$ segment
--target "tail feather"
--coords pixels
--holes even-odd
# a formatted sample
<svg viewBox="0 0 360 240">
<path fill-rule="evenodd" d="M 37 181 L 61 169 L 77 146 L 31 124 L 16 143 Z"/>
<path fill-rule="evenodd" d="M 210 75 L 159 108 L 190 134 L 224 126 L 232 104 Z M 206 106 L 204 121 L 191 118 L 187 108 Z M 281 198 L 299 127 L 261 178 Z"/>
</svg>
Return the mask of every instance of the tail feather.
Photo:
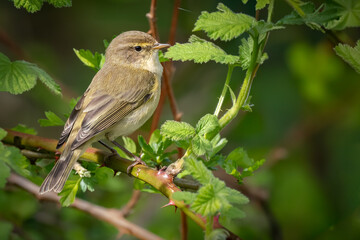
<svg viewBox="0 0 360 240">
<path fill-rule="evenodd" d="M 77 150 L 73 151 L 69 150 L 71 151 L 64 151 L 63 153 L 58 160 L 53 168 L 45 179 L 40 188 L 40 194 L 43 194 L 50 191 L 53 191 L 57 193 L 61 192 L 67 179 L 69 176 L 71 171 L 81 152 L 81 150 Z"/>
</svg>

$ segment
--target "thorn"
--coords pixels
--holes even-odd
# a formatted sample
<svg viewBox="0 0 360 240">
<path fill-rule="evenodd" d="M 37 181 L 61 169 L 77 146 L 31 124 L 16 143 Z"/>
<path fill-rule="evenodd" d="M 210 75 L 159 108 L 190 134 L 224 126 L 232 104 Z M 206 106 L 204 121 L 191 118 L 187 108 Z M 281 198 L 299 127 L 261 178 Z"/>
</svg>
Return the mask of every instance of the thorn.
<svg viewBox="0 0 360 240">
<path fill-rule="evenodd" d="M 174 202 L 175 201 L 169 200 L 169 203 L 168 203 L 161 207 L 162 208 L 169 206 L 175 206 L 175 208 L 177 208 Z M 175 211 L 176 211 L 176 210 L 175 209 Z"/>
</svg>

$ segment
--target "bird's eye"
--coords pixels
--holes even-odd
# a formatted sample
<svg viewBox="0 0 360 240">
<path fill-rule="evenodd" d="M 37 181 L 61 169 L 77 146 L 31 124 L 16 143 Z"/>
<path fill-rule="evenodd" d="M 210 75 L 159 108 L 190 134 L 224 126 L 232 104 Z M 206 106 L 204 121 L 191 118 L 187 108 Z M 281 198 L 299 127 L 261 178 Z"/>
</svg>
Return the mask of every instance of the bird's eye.
<svg viewBox="0 0 360 240">
<path fill-rule="evenodd" d="M 139 52 L 143 49 L 142 48 L 141 46 L 135 46 L 134 49 Z"/>
</svg>

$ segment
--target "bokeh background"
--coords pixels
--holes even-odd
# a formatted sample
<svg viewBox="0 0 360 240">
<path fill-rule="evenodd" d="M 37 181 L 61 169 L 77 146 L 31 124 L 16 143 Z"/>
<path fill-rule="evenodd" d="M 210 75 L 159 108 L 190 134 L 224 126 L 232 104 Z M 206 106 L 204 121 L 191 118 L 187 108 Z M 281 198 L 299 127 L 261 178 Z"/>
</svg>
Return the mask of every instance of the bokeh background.
<svg viewBox="0 0 360 240">
<path fill-rule="evenodd" d="M 285 29 L 271 33 L 266 49 L 269 59 L 259 69 L 251 91 L 254 112 L 240 114 L 222 133 L 230 141 L 223 151 L 228 154 L 232 149 L 241 146 L 248 150 L 250 156 L 256 159 L 267 158 L 266 164 L 244 183 L 261 199 L 261 203 L 255 199 L 243 208 L 248 217 L 233 223 L 231 229 L 245 239 L 360 239 L 360 76 L 334 54 L 331 44 L 323 33 L 301 26 L 290 26 Z M 73 52 L 73 48 L 104 52 L 103 40 L 128 30 L 148 31 L 149 27 L 145 14 L 149 11 L 150 0 L 101 0 L 74 1 L 71 8 L 55 8 L 45 3 L 41 11 L 31 14 L 22 9 L 16 9 L 11 1 L 0 1 L 0 50 L 13 60 L 24 59 L 37 64 L 48 72 L 62 87 L 64 98 L 54 96 L 39 82 L 33 90 L 18 96 L 0 92 L 0 128 L 11 128 L 20 123 L 36 129 L 39 135 L 57 139 L 61 131 L 60 127 L 41 128 L 36 120 L 44 117 L 44 111 L 50 110 L 61 116 L 69 111 L 67 102 L 72 98 L 81 95 L 90 82 L 95 72 L 82 64 Z M 8 188 L 0 191 L 0 239 L 6 239 L 6 229 L 13 228 L 12 239 L 114 239 L 118 237 L 116 229 L 81 212 L 70 208 L 62 208 L 52 203 L 40 202 L 24 191 L 14 188 Z M 203 115 L 214 111 L 226 75 L 227 67 L 216 63 L 199 64 L 189 63 L 175 63 L 176 71 L 172 81 L 179 108 L 184 113 L 183 120 L 193 124 Z M 180 214 L 171 207 L 160 208 L 168 202 L 162 195 L 144 193 L 129 219 L 166 239 L 180 239 Z M 79 194 L 80 197 L 107 207 L 121 208 L 131 196 L 132 178 L 121 176 L 99 185 L 94 193 Z M 186 42 L 197 18 L 203 10 L 215 11 L 218 1 L 208 0 L 182 0 L 176 42 Z M 172 14 L 173 1 L 158 0 L 157 21 L 161 42 L 167 42 Z M 222 2 L 236 12 L 244 12 L 254 16 L 254 0 L 245 5 L 238 1 L 226 0 Z M 276 1 L 274 20 L 278 20 L 292 10 L 284 1 Z M 237 53 L 240 38 L 226 43 L 216 42 L 229 53 Z M 201 229 L 189 220 L 189 239 L 203 239 Z M 356 29 L 351 29 L 339 35 L 343 39 L 352 43 L 360 37 Z M 244 73 L 239 69 L 235 69 L 231 85 L 238 92 Z M 160 122 L 173 118 L 167 103 Z M 235 180 L 217 171 L 219 177 L 226 180 L 229 185 L 237 187 Z M 147 135 L 151 123 L 147 124 L 133 136 L 135 140 L 137 134 Z M 121 239 L 134 239 L 125 234 Z M 260 12 L 260 17 L 266 18 L 265 12 Z M 206 36 L 201 33 L 195 33 L 202 38 Z M 230 106 L 229 98 L 226 106 Z"/>
</svg>

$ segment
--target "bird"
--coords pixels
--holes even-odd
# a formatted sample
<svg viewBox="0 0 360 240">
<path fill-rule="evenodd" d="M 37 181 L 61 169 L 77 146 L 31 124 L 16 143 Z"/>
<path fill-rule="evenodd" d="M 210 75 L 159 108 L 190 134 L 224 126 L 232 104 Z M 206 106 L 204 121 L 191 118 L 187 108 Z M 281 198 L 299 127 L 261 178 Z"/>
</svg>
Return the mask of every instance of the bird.
<svg viewBox="0 0 360 240">
<path fill-rule="evenodd" d="M 89 86 L 75 106 L 65 124 L 56 148 L 58 149 L 64 145 L 64 149 L 52 169 L 43 182 L 39 190 L 41 194 L 52 191 L 56 193 L 61 192 L 74 165 L 83 153 L 92 143 L 99 142 L 108 147 L 102 140 L 106 139 L 125 150 L 126 154 L 132 154 L 114 140 L 118 137 L 129 135 L 144 124 L 151 116 L 158 105 L 161 89 L 161 77 L 163 69 L 158 57 L 158 50 L 171 45 L 158 43 L 151 35 L 140 31 L 125 31 L 112 40 L 105 52 L 105 61 L 102 67 L 93 78 Z M 135 157 L 134 165 L 141 162 L 140 157 Z"/>
</svg>

